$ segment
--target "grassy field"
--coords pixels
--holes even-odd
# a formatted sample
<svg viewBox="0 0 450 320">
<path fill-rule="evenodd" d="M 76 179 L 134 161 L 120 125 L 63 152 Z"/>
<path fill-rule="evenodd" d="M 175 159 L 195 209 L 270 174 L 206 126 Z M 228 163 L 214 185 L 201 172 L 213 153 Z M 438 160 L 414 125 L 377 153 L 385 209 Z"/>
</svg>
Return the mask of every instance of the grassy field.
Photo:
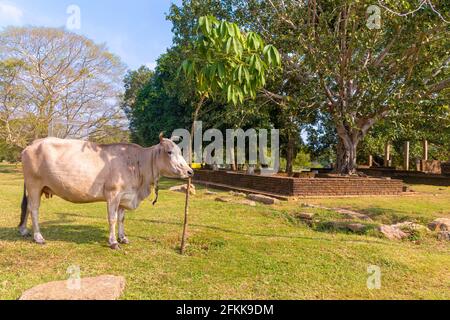
<svg viewBox="0 0 450 320">
<path fill-rule="evenodd" d="M 131 243 L 118 251 L 110 250 L 107 245 L 108 228 L 105 204 L 74 205 L 57 198 L 43 199 L 40 218 L 42 232 L 47 241 L 46 246 L 40 246 L 20 237 L 16 227 L 19 221 L 23 179 L 19 171 L 12 166 L 0 165 L 0 299 L 17 299 L 24 290 L 43 282 L 67 279 L 67 268 L 73 265 L 80 266 L 82 277 L 108 274 L 123 275 L 128 282 L 122 299 L 450 299 L 450 243 L 437 241 L 434 235 L 425 236 L 417 240 L 389 241 L 370 233 L 359 235 L 340 231 L 309 227 L 294 217 L 297 212 L 313 212 L 320 216 L 334 215 L 322 209 L 302 207 L 302 203 L 317 204 L 329 207 L 350 208 L 370 215 L 377 223 L 409 220 L 425 223 L 437 217 L 450 217 L 450 187 L 412 186 L 419 193 L 411 196 L 307 199 L 273 206 L 250 206 L 217 202 L 200 188 L 191 201 L 189 244 L 186 256 L 179 255 L 178 248 L 183 218 L 184 194 L 167 191 L 167 187 L 180 182 L 164 181 L 158 204 L 154 207 L 146 200 L 137 211 L 128 213 L 125 226 Z M 379 266 L 382 274 L 381 289 L 367 289 L 368 265 Z"/>
</svg>

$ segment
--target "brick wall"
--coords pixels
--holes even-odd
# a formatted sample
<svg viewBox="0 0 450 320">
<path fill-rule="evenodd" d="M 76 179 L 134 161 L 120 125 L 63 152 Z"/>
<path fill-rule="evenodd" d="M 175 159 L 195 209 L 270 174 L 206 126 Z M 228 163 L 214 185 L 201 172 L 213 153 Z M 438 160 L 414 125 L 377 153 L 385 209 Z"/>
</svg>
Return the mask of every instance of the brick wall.
<svg viewBox="0 0 450 320">
<path fill-rule="evenodd" d="M 441 170 L 443 175 L 450 175 L 450 162 L 445 162 L 441 163 Z"/>
<path fill-rule="evenodd" d="M 214 184 L 214 183 L 238 188 L 248 189 L 287 196 L 318 196 L 365 195 L 387 195 L 400 194 L 403 189 L 403 182 L 400 180 L 392 180 L 372 178 L 310 178 L 272 177 L 253 175 L 248 175 L 241 173 L 222 171 L 196 170 L 194 177 L 194 181 L 204 182 Z"/>
<path fill-rule="evenodd" d="M 420 168 L 422 172 L 434 174 L 440 174 L 442 173 L 441 166 L 441 161 L 437 160 L 420 160 Z"/>
<path fill-rule="evenodd" d="M 363 173 L 371 177 L 390 177 L 393 179 L 397 179 L 402 180 L 406 183 L 411 184 L 422 184 L 440 186 L 450 186 L 450 163 L 448 162 L 446 163 L 441 163 L 442 174 L 436 174 L 426 173 L 418 171 L 413 171 L 397 170 L 394 168 L 381 167 L 377 168 L 374 167 L 370 168 L 358 168 L 358 171 Z M 325 169 L 321 168 L 319 169 L 311 169 L 313 170 L 317 170 L 321 175 L 326 174 L 332 171 L 331 169 Z"/>
<path fill-rule="evenodd" d="M 364 169 L 358 170 L 370 176 L 377 177 L 390 177 L 394 179 L 402 179 L 405 183 L 414 184 L 422 184 L 440 186 L 450 186 L 450 177 L 443 172 L 443 175 L 436 174 L 426 173 L 415 171 L 409 171 L 390 169 L 371 168 L 369 169 Z"/>
<path fill-rule="evenodd" d="M 372 178 L 316 178 L 314 179 L 294 179 L 294 186 L 293 190 L 295 195 L 328 195 L 332 196 L 343 195 L 391 195 L 400 194 L 403 189 L 403 182 L 400 180 L 392 180 Z"/>
<path fill-rule="evenodd" d="M 248 175 L 240 173 L 221 171 L 197 170 L 196 169 L 193 180 L 198 181 L 222 184 L 229 186 L 233 186 L 241 188 L 250 189 L 266 192 L 274 193 L 288 196 L 293 195 L 292 178 L 282 177 L 273 177 L 254 175 Z"/>
</svg>

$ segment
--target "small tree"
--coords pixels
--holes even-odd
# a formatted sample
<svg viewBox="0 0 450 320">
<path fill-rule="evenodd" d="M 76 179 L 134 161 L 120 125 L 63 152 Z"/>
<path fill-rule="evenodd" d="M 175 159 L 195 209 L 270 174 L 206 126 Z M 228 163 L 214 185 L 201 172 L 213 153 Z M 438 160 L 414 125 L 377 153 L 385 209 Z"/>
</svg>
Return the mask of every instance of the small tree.
<svg viewBox="0 0 450 320">
<path fill-rule="evenodd" d="M 240 29 L 237 24 L 226 21 L 220 21 L 213 16 L 203 16 L 198 19 L 197 34 L 192 50 L 187 53 L 188 57 L 182 64 L 181 68 L 187 78 L 194 81 L 196 88 L 198 99 L 193 117 L 193 123 L 191 131 L 191 137 L 195 129 L 195 122 L 198 118 L 199 111 L 207 99 L 222 99 L 234 105 L 242 104 L 246 98 L 256 98 L 257 93 L 265 86 L 268 75 L 272 68 L 281 67 L 281 59 L 278 50 L 271 44 L 266 45 L 262 39 L 257 33 L 249 31 L 245 32 Z M 190 150 L 189 155 L 192 163 L 192 154 Z"/>
</svg>

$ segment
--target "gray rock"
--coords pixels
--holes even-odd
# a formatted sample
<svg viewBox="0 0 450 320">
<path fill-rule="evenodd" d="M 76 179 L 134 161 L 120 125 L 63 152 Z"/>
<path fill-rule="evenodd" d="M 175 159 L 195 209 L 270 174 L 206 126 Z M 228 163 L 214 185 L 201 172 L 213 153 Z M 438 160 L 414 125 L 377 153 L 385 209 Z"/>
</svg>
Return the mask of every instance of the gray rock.
<svg viewBox="0 0 450 320">
<path fill-rule="evenodd" d="M 433 231 L 450 231 L 450 218 L 439 218 L 437 219 L 436 219 L 428 225 L 428 228 Z"/>
<path fill-rule="evenodd" d="M 361 232 L 365 230 L 366 226 L 364 224 L 356 223 L 349 223 L 351 224 L 347 224 L 346 227 L 353 232 Z"/>
<path fill-rule="evenodd" d="M 439 231 L 437 235 L 437 239 L 443 241 L 450 241 L 450 231 Z"/>
<path fill-rule="evenodd" d="M 378 229 L 385 237 L 391 240 L 400 240 L 405 238 L 408 237 L 408 234 L 407 234 L 400 229 L 396 227 L 389 225 L 383 225 L 378 228 Z"/>
<path fill-rule="evenodd" d="M 218 193 L 213 191 L 207 190 L 205 192 L 206 195 L 217 195 Z"/>
<path fill-rule="evenodd" d="M 186 193 L 187 185 L 188 184 L 183 184 L 185 185 L 174 186 L 169 189 L 170 191 Z M 195 185 L 191 184 L 190 193 L 191 195 L 195 195 L 196 194 L 196 190 Z"/>
<path fill-rule="evenodd" d="M 392 225 L 392 227 L 397 228 L 407 233 L 409 233 L 415 230 L 427 230 L 427 228 L 425 226 L 412 222 L 405 221 L 407 222 L 403 222 Z"/>
<path fill-rule="evenodd" d="M 115 300 L 120 297 L 125 287 L 125 278 L 121 276 L 103 275 L 103 276 L 84 278 L 80 279 L 80 283 L 79 287 L 73 284 L 68 282 L 68 280 L 56 281 L 42 284 L 25 291 L 20 298 L 20 300 Z"/>
<path fill-rule="evenodd" d="M 295 216 L 300 219 L 303 220 L 312 220 L 312 219 L 314 215 L 313 213 L 303 212 L 301 213 L 296 213 Z"/>
<path fill-rule="evenodd" d="M 233 196 L 244 197 L 246 197 L 246 194 L 241 192 L 230 191 L 229 194 Z"/>
<path fill-rule="evenodd" d="M 236 203 L 244 205 L 246 205 L 254 207 L 256 206 L 256 202 L 255 201 L 243 199 L 244 200 L 240 200 L 236 202 L 234 203 Z"/>
<path fill-rule="evenodd" d="M 345 209 L 341 209 L 337 208 L 338 209 L 333 209 L 338 213 L 339 213 L 343 215 L 347 218 L 352 219 L 359 219 L 364 220 L 371 221 L 371 219 L 369 216 L 362 214 L 361 213 Z"/>
<path fill-rule="evenodd" d="M 231 199 L 222 197 L 218 197 L 214 199 L 216 200 L 214 201 L 227 203 L 231 202 Z"/>
<path fill-rule="evenodd" d="M 314 208 L 314 205 L 306 203 L 302 203 L 301 206 L 301 207 Z"/>
<path fill-rule="evenodd" d="M 265 204 L 270 205 L 275 204 L 279 204 L 280 202 L 279 200 L 274 198 L 258 194 L 249 194 L 248 196 L 247 194 L 247 199 L 251 200 Z"/>
</svg>

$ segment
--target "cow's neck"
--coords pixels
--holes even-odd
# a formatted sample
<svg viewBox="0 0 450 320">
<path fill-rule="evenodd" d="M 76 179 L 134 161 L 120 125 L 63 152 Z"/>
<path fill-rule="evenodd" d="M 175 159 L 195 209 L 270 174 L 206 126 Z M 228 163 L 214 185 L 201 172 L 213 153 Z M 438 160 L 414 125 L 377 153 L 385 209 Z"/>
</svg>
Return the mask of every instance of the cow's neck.
<svg viewBox="0 0 450 320">
<path fill-rule="evenodd" d="M 159 154 L 158 146 L 152 146 L 154 147 L 146 148 L 144 151 L 143 161 L 142 161 L 140 170 L 143 178 L 139 196 L 142 200 L 148 197 L 151 192 L 151 188 L 156 186 L 160 177 L 160 173 L 157 164 L 157 158 Z"/>
</svg>

